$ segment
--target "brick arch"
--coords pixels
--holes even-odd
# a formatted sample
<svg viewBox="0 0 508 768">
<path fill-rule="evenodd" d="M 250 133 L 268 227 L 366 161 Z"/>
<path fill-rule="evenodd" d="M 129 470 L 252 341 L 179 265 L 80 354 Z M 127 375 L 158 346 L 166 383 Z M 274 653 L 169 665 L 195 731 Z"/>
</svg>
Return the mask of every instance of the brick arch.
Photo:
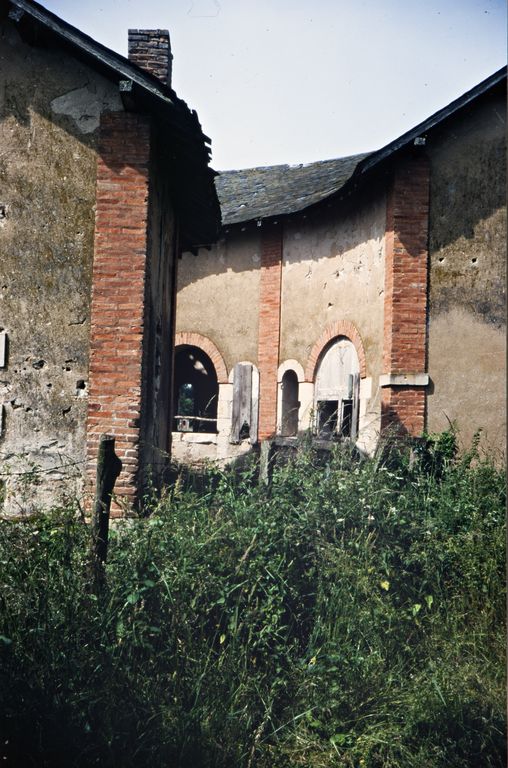
<svg viewBox="0 0 508 768">
<path fill-rule="evenodd" d="M 318 361 L 323 351 L 330 341 L 340 336 L 348 338 L 353 344 L 356 350 L 358 356 L 361 378 L 366 378 L 366 361 L 363 343 L 360 334 L 351 321 L 339 320 L 327 326 L 319 338 L 313 346 L 308 359 L 305 371 L 305 380 L 309 382 L 314 381 Z"/>
<path fill-rule="evenodd" d="M 197 347 L 207 354 L 214 366 L 219 384 L 228 382 L 228 372 L 222 356 L 218 349 L 210 339 L 200 334 L 192 332 L 178 332 L 175 336 L 175 348 L 184 345 L 193 346 Z"/>
</svg>

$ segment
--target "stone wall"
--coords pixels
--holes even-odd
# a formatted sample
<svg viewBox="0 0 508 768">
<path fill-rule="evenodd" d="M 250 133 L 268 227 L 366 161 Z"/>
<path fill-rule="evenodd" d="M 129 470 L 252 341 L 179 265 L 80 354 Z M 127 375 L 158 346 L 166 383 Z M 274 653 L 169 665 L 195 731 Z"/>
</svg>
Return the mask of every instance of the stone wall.
<svg viewBox="0 0 508 768">
<path fill-rule="evenodd" d="M 505 291 L 506 269 L 506 99 L 504 93 L 483 98 L 452 124 L 428 147 L 431 169 L 430 241 L 430 315 L 428 364 L 431 380 L 428 396 L 428 430 L 435 431 L 446 429 L 450 421 L 457 423 L 462 444 L 466 448 L 477 428 L 482 428 L 485 444 L 501 453 L 505 450 L 506 418 L 506 298 Z"/>
<path fill-rule="evenodd" d="M 16 30 L 6 22 L 0 29 L 0 182 L 1 194 L 0 327 L 8 336 L 7 365 L 0 369 L 0 403 L 2 412 L 2 433 L 0 437 L 0 464 L 3 511 L 30 510 L 81 490 L 85 457 L 85 427 L 88 381 L 88 350 L 90 327 L 90 290 L 93 250 L 97 139 L 100 116 L 104 111 L 123 110 L 116 88 L 93 71 L 62 52 L 29 46 L 22 41 Z"/>
</svg>

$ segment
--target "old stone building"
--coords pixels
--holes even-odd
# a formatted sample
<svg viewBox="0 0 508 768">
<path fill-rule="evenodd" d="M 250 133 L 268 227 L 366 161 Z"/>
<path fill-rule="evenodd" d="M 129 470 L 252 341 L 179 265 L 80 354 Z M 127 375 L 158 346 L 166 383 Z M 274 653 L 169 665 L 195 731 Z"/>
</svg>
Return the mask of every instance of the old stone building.
<svg viewBox="0 0 508 768">
<path fill-rule="evenodd" d="M 171 89 L 171 53 L 167 31 L 129 31 L 129 60 L 109 50 L 30 0 L 0 0 L 0 191 L 0 492 L 4 512 L 35 509 L 58 499 L 62 492 L 81 495 L 86 465 L 92 478 L 99 434 L 113 433 L 122 469 L 116 488 L 119 499 L 134 502 L 148 476 L 159 472 L 166 462 L 170 445 L 170 394 L 172 371 L 176 261 L 180 251 L 214 241 L 219 223 L 219 209 L 209 162 L 209 139 L 203 134 L 196 115 Z"/>
<path fill-rule="evenodd" d="M 299 166 L 279 166 L 227 172 L 216 178 L 209 166 L 209 145 L 196 116 L 171 88 L 171 54 L 168 32 L 130 30 L 128 60 L 104 47 L 30 0 L 0 0 L 0 497 L 2 512 L 30 511 L 58 501 L 63 494 L 81 496 L 93 480 L 99 434 L 114 434 L 122 469 L 115 488 L 118 505 L 136 504 L 148 482 L 160 478 L 171 454 L 184 461 L 233 459 L 274 434 L 290 439 L 307 430 L 321 439 L 348 439 L 370 454 L 386 427 L 411 435 L 440 430 L 455 421 L 465 443 L 482 427 L 486 443 L 503 451 L 505 426 L 505 69 L 378 152 Z"/>
<path fill-rule="evenodd" d="M 505 293 L 506 233 L 505 157 L 506 73 L 505 68 L 378 152 L 297 166 L 278 166 L 225 172 L 216 178 L 224 225 L 216 247 L 184 255 L 179 268 L 178 286 L 173 451 L 181 460 L 227 459 L 249 450 L 252 444 L 275 435 L 292 436 L 308 429 L 322 438 L 351 438 L 364 452 L 372 453 L 385 427 L 410 435 L 446 429 L 451 422 L 457 425 L 462 443 L 467 445 L 476 429 L 482 429 L 485 445 L 504 453 L 505 423 Z"/>
</svg>

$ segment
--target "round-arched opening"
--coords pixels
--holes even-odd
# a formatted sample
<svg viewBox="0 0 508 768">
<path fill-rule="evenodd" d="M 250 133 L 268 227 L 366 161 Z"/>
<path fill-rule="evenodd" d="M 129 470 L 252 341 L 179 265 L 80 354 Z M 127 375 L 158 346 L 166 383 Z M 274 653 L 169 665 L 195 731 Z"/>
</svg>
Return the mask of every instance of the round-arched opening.
<svg viewBox="0 0 508 768">
<path fill-rule="evenodd" d="M 299 386 L 297 374 L 294 370 L 287 370 L 283 375 L 281 384 L 282 396 L 281 425 L 281 436 L 286 437 L 295 436 L 298 432 L 299 398 Z"/>
<path fill-rule="evenodd" d="M 330 342 L 323 351 L 318 362 L 315 384 L 315 406 L 317 431 L 319 436 L 326 439 L 339 438 L 356 438 L 358 429 L 360 369 L 358 355 L 354 345 L 347 337 L 338 337 Z"/>
<path fill-rule="evenodd" d="M 174 402 L 174 430 L 182 432 L 217 432 L 218 380 L 215 368 L 209 356 L 198 347 L 187 345 L 176 347 L 175 354 Z"/>
</svg>

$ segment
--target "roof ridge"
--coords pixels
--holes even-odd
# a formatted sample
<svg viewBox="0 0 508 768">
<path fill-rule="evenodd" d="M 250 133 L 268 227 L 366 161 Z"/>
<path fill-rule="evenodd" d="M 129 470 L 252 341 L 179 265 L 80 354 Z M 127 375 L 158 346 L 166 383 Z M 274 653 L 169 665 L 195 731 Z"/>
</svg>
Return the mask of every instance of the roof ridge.
<svg viewBox="0 0 508 768">
<path fill-rule="evenodd" d="M 294 170 L 303 168 L 314 167 L 321 164 L 323 165 L 340 161 L 345 161 L 357 158 L 365 158 L 374 153 L 378 150 L 373 150 L 368 152 L 355 153 L 338 157 L 322 159 L 308 162 L 297 163 L 293 164 L 285 163 L 269 165 L 253 166 L 242 168 L 220 170 L 216 171 L 219 176 L 223 176 L 227 174 L 243 173 L 257 171 L 266 171 L 276 169 L 285 169 Z"/>
</svg>

